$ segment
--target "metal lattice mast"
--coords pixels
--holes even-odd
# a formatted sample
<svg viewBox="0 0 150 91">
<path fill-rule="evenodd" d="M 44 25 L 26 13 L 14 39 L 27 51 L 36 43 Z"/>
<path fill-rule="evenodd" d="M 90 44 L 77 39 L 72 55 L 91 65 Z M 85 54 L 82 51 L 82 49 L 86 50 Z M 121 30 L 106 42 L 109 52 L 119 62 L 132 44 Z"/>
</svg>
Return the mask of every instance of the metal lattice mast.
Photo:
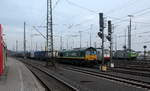
<svg viewBox="0 0 150 91">
<path fill-rule="evenodd" d="M 131 18 L 134 16 L 132 15 L 128 15 L 128 16 L 130 19 L 128 30 L 128 48 L 131 53 L 131 35 L 132 25 L 131 21 L 132 23 Z M 131 56 L 131 55 L 130 54 L 130 56 Z"/>
<path fill-rule="evenodd" d="M 51 56 L 52 60 L 54 56 L 53 53 L 53 24 L 52 20 L 53 22 L 52 18 L 53 20 L 52 13 L 52 0 L 47 0 L 47 46 L 46 44 L 47 48 L 47 51 L 51 52 Z"/>
</svg>

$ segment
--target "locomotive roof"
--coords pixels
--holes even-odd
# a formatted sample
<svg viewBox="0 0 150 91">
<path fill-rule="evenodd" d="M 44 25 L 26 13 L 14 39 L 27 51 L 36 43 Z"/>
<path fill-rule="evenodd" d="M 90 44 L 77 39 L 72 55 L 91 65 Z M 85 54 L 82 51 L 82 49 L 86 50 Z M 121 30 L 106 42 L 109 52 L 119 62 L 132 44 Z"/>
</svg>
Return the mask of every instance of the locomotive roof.
<svg viewBox="0 0 150 91">
<path fill-rule="evenodd" d="M 102 50 L 102 48 L 94 48 L 97 50 Z M 109 49 L 104 49 L 104 51 L 109 51 Z"/>
<path fill-rule="evenodd" d="M 97 50 L 95 48 L 91 47 L 87 48 L 75 48 L 72 50 L 62 50 L 62 52 L 69 51 L 84 51 L 90 49 Z"/>
</svg>

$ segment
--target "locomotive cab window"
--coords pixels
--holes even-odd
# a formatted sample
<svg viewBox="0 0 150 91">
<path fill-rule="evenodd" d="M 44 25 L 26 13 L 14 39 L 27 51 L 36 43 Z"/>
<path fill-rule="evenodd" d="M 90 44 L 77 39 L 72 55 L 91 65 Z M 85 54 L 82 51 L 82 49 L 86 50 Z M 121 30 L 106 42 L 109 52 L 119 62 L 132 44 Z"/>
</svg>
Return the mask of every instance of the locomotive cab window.
<svg viewBox="0 0 150 91">
<path fill-rule="evenodd" d="M 88 50 L 87 52 L 86 50 L 86 55 L 95 55 L 96 53 L 96 51 L 92 50 Z"/>
</svg>

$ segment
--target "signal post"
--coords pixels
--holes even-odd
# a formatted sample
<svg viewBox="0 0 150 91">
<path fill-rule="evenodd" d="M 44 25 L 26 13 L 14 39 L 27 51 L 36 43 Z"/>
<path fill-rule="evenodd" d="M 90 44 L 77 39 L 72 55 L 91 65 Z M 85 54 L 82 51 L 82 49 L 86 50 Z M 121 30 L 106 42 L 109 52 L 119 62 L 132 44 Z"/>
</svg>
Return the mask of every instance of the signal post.
<svg viewBox="0 0 150 91">
<path fill-rule="evenodd" d="M 103 13 L 99 13 L 99 28 L 100 32 L 98 32 L 98 36 L 102 39 L 102 47 L 101 45 L 102 53 L 102 65 L 100 66 L 100 70 L 105 71 L 107 70 L 107 67 L 104 62 L 104 22 Z"/>
<path fill-rule="evenodd" d="M 114 64 L 112 60 L 112 25 L 110 19 L 108 22 L 108 36 L 106 37 L 110 43 L 110 67 L 114 67 Z"/>
</svg>

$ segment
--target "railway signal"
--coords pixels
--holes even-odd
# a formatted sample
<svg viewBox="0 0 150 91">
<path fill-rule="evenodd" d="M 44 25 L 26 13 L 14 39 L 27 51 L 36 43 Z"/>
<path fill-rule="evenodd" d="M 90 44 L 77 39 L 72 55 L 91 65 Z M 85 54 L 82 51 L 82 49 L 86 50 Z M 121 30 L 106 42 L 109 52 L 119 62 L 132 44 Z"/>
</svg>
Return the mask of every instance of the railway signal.
<svg viewBox="0 0 150 91">
<path fill-rule="evenodd" d="M 114 67 L 114 65 L 112 61 L 112 25 L 110 19 L 108 22 L 108 36 L 106 37 L 110 43 L 110 59 L 111 65 L 109 66 Z"/>
<path fill-rule="evenodd" d="M 112 27 L 110 19 L 108 22 L 108 35 L 111 36 L 112 32 Z"/>
<path fill-rule="evenodd" d="M 102 39 L 102 33 L 100 32 L 98 32 L 98 36 Z"/>
<path fill-rule="evenodd" d="M 110 36 L 106 36 L 107 40 L 110 41 L 111 41 L 111 40 Z"/>
<path fill-rule="evenodd" d="M 100 21 L 99 19 L 100 27 L 100 32 L 103 32 L 104 28 L 104 22 L 103 13 L 99 13 L 99 17 Z"/>
<path fill-rule="evenodd" d="M 104 64 L 104 22 L 103 13 L 99 13 L 99 28 L 100 32 L 98 32 L 98 36 L 102 39 L 102 64 Z"/>
<path fill-rule="evenodd" d="M 101 32 L 98 32 L 98 36 L 102 39 L 102 47 L 101 45 L 102 53 L 102 66 L 100 66 L 100 68 L 102 71 L 106 71 L 107 69 L 107 67 L 104 63 L 104 20 L 103 13 L 99 13 L 99 31 Z"/>
<path fill-rule="evenodd" d="M 111 41 L 112 28 L 111 21 L 108 21 L 108 36 L 105 37 L 109 40 L 108 41 L 112 42 Z"/>
</svg>

